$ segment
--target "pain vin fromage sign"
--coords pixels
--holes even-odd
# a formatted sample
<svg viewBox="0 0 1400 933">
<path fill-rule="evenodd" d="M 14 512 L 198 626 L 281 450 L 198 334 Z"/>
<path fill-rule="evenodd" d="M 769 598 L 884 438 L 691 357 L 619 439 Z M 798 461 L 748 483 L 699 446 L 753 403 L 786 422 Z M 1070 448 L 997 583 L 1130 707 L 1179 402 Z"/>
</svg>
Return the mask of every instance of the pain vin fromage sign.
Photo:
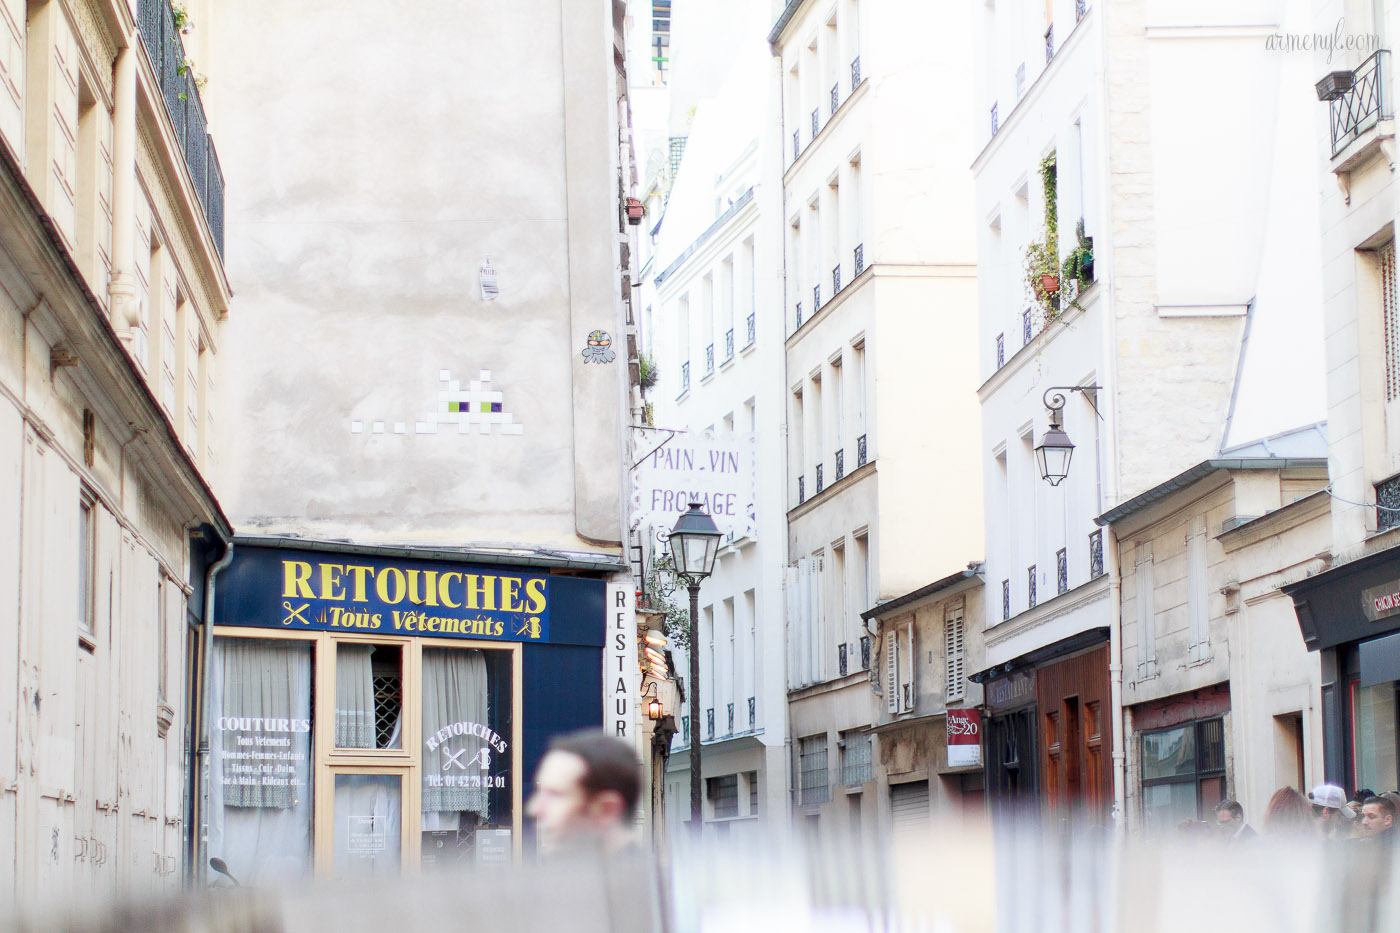
<svg viewBox="0 0 1400 933">
<path fill-rule="evenodd" d="M 298 629 L 518 641 L 549 641 L 549 579 L 542 575 L 520 575 L 446 566 L 436 569 L 372 562 L 282 559 L 276 622 L 264 618 L 236 623 Z"/>
</svg>

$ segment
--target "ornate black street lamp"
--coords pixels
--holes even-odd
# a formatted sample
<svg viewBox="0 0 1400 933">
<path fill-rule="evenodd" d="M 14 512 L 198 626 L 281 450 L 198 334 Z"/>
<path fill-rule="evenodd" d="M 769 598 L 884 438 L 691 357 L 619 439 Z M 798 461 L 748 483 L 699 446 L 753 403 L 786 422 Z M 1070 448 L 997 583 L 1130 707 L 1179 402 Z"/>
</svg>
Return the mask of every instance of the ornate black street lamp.
<svg viewBox="0 0 1400 933">
<path fill-rule="evenodd" d="M 1068 474 L 1071 457 L 1075 446 L 1062 427 L 1062 411 L 1066 401 L 1065 392 L 1082 392 L 1087 394 L 1098 390 L 1100 386 L 1054 386 L 1046 390 L 1042 400 L 1050 415 L 1049 427 L 1042 437 L 1041 442 L 1033 449 L 1039 472 L 1042 478 L 1053 486 L 1058 486 Z"/>
<path fill-rule="evenodd" d="M 689 592 L 690 606 L 687 653 L 689 661 L 688 692 L 690 727 L 689 743 L 691 818 L 692 829 L 698 833 L 702 825 L 701 798 L 701 775 L 700 708 L 698 640 L 698 596 L 701 582 L 712 573 L 721 537 L 721 533 L 708 513 L 704 511 L 700 503 L 690 502 L 688 510 L 680 516 L 668 539 L 675 572 Z"/>
</svg>

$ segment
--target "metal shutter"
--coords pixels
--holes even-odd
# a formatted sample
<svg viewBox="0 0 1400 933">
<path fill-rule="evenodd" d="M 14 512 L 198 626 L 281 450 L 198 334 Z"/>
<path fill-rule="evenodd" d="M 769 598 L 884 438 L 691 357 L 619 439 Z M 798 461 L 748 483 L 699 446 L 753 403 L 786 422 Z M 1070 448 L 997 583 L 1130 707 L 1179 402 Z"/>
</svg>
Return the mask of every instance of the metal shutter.
<svg viewBox="0 0 1400 933">
<path fill-rule="evenodd" d="M 894 785 L 890 787 L 893 834 L 897 838 L 905 834 L 913 834 L 927 831 L 929 824 L 929 786 L 927 780 Z"/>
</svg>

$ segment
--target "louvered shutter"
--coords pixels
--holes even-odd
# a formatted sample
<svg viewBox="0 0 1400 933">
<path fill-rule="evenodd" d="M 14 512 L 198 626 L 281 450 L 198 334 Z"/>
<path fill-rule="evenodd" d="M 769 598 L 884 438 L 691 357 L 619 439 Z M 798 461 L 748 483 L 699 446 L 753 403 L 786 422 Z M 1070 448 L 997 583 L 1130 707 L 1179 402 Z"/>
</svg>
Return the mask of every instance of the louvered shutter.
<svg viewBox="0 0 1400 933">
<path fill-rule="evenodd" d="M 886 633 L 885 640 L 885 686 L 887 711 L 891 713 L 899 712 L 898 648 L 896 631 L 892 630 Z"/>
<path fill-rule="evenodd" d="M 964 661 L 964 622 L 962 606 L 948 610 L 945 620 L 945 697 L 947 702 L 959 701 L 964 695 L 965 666 Z"/>
</svg>

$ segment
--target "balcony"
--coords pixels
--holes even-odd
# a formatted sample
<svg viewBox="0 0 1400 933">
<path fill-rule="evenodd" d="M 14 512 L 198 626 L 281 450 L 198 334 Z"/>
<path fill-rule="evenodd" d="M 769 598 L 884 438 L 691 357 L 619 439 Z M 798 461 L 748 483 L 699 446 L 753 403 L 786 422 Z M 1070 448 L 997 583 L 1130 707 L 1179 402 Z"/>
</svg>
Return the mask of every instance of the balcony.
<svg viewBox="0 0 1400 933">
<path fill-rule="evenodd" d="M 707 708 L 706 713 L 706 740 L 712 740 L 715 738 L 715 717 L 713 708 Z"/>
<path fill-rule="evenodd" d="M 820 284 L 813 286 L 813 309 L 814 315 L 820 308 L 822 303 L 821 300 Z"/>
<path fill-rule="evenodd" d="M 1076 24 L 1082 21 L 1087 12 L 1087 5 L 1086 0 L 1075 0 L 1075 14 Z"/>
<path fill-rule="evenodd" d="M 708 376 L 713 374 L 715 361 L 715 348 L 713 343 L 706 345 L 705 356 L 705 374 Z"/>
<path fill-rule="evenodd" d="M 1104 574 L 1102 529 L 1097 529 L 1089 534 L 1089 552 L 1090 578 L 1094 579 Z"/>
<path fill-rule="evenodd" d="M 1380 123 L 1393 117 L 1388 84 L 1391 79 L 1389 73 L 1388 50 L 1379 50 L 1350 74 L 1350 86 L 1343 89 L 1345 78 L 1338 82 L 1336 91 L 1328 93 L 1319 84 L 1319 95 L 1326 93 L 1329 102 L 1332 157 L 1337 157 L 1350 145 Z"/>
<path fill-rule="evenodd" d="M 997 103 L 992 103 L 990 110 L 990 123 L 991 135 L 995 136 L 999 129 L 998 110 Z"/>
<path fill-rule="evenodd" d="M 815 477 L 816 483 L 815 490 L 818 495 L 825 489 L 824 478 L 824 464 L 818 463 L 815 469 Z"/>
<path fill-rule="evenodd" d="M 860 57 L 856 56 L 851 63 L 851 83 L 852 93 L 858 87 L 862 80 L 861 71 Z"/>
<path fill-rule="evenodd" d="M 865 267 L 863 253 L 863 243 L 855 246 L 853 252 L 854 255 L 853 260 L 854 275 L 858 277 L 863 272 Z"/>
<path fill-rule="evenodd" d="M 747 317 L 746 322 L 746 342 L 745 346 L 750 346 L 754 344 L 756 339 L 756 317 L 754 313 L 750 313 Z"/>
<path fill-rule="evenodd" d="M 756 728 L 756 697 L 749 697 L 747 700 L 748 723 L 750 730 Z"/>
<path fill-rule="evenodd" d="M 796 303 L 795 312 L 796 328 L 800 329 L 803 323 L 803 317 L 802 304 L 800 301 Z"/>
<path fill-rule="evenodd" d="M 726 331 L 724 340 L 725 352 L 725 361 L 732 360 L 734 356 L 734 330 L 731 328 Z"/>
<path fill-rule="evenodd" d="M 996 367 L 999 369 L 1005 365 L 1005 332 L 998 334 L 996 338 Z"/>
<path fill-rule="evenodd" d="M 727 704 L 727 734 L 731 736 L 734 732 L 735 716 L 735 706 L 732 701 Z"/>
<path fill-rule="evenodd" d="M 1037 604 L 1037 570 L 1036 565 L 1031 565 L 1028 569 L 1027 573 L 1028 579 L 1028 608 L 1034 608 Z"/>
<path fill-rule="evenodd" d="M 841 286 L 841 274 L 840 265 L 838 264 L 832 269 L 833 295 L 839 293 Z"/>
<path fill-rule="evenodd" d="M 867 461 L 867 442 L 866 435 L 863 434 L 857 437 L 857 468 L 864 466 Z"/>
<path fill-rule="evenodd" d="M 848 645 L 843 643 L 838 646 L 838 676 L 845 677 L 848 673 Z"/>
<path fill-rule="evenodd" d="M 180 149 L 220 258 L 224 252 L 224 180 L 213 141 L 209 134 L 197 82 L 186 58 L 179 28 L 168 0 L 140 0 L 138 26 L 172 123 L 177 144 Z"/>
<path fill-rule="evenodd" d="M 1022 326 L 1023 346 L 1030 343 L 1034 336 L 1033 317 L 1032 309 L 1028 308 L 1023 311 L 1022 318 Z"/>
<path fill-rule="evenodd" d="M 830 88 L 830 113 L 834 116 L 840 106 L 839 85 L 839 81 Z"/>
<path fill-rule="evenodd" d="M 1045 57 L 1047 65 L 1051 62 L 1054 56 L 1054 36 L 1053 23 L 1047 29 L 1044 36 L 1045 40 Z"/>
<path fill-rule="evenodd" d="M 1062 548 L 1057 551 L 1056 557 L 1057 575 L 1057 594 L 1064 594 L 1068 590 L 1067 557 L 1067 548 Z"/>
<path fill-rule="evenodd" d="M 834 481 L 838 481 L 842 479 L 844 475 L 844 449 L 838 449 L 835 453 L 835 470 Z"/>
<path fill-rule="evenodd" d="M 683 395 L 689 391 L 690 385 L 690 363 L 687 361 L 681 365 L 681 390 L 680 395 Z"/>
<path fill-rule="evenodd" d="M 811 137 L 814 142 L 820 130 L 819 113 L 819 108 L 814 108 L 811 113 Z"/>
<path fill-rule="evenodd" d="M 860 636 L 860 647 L 861 669 L 867 671 L 870 669 L 871 657 L 871 647 L 872 641 L 871 637 L 867 635 Z"/>
<path fill-rule="evenodd" d="M 799 158 L 801 153 L 800 136 L 800 130 L 793 130 L 793 160 L 795 161 Z"/>
<path fill-rule="evenodd" d="M 1002 580 L 1002 621 L 1006 621 L 1010 619 L 1011 615 L 1010 606 L 1010 586 L 1009 579 Z"/>
<path fill-rule="evenodd" d="M 806 501 L 805 482 L 805 476 L 800 476 L 797 478 L 798 498 L 798 505 L 802 504 Z"/>
</svg>

